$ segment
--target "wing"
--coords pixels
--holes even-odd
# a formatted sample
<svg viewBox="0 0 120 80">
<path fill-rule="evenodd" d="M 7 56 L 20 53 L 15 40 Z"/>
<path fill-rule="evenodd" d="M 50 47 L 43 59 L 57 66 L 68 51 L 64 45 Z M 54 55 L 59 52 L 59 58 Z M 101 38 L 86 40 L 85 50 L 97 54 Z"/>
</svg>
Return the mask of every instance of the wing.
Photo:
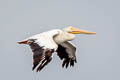
<svg viewBox="0 0 120 80">
<path fill-rule="evenodd" d="M 66 69 L 70 63 L 70 66 L 74 66 L 74 61 L 76 63 L 77 61 L 76 61 L 76 55 L 75 55 L 75 52 L 76 52 L 76 47 L 73 44 L 67 41 L 61 44 L 58 46 L 57 53 L 58 56 L 60 57 L 61 60 L 63 60 L 63 64 L 62 65 L 63 68 L 66 65 Z M 64 60 L 63 59 L 64 59 Z"/>
<path fill-rule="evenodd" d="M 29 38 L 28 43 L 32 50 L 33 54 L 33 69 L 32 67 L 33 71 L 37 66 L 37 71 L 36 69 L 37 72 L 44 68 L 52 59 L 53 52 L 54 52 L 57 47 L 58 46 L 54 44 L 56 43 L 53 44 L 53 42 L 49 40 L 49 41 L 46 39 L 42 40 L 44 39 L 40 40 L 42 39 L 30 39 Z M 51 44 L 51 48 L 50 46 Z"/>
<path fill-rule="evenodd" d="M 19 42 L 17 43 L 22 44 L 27 44 L 31 47 L 33 54 L 33 69 L 32 67 L 33 71 L 37 66 L 37 71 L 36 69 L 37 72 L 44 68 L 52 59 L 53 52 L 57 50 L 58 46 L 54 40 L 54 38 L 53 40 L 54 36 L 58 35 L 61 30 L 57 29 L 56 29 L 49 31 L 38 34 L 30 37 L 26 39 Z"/>
</svg>

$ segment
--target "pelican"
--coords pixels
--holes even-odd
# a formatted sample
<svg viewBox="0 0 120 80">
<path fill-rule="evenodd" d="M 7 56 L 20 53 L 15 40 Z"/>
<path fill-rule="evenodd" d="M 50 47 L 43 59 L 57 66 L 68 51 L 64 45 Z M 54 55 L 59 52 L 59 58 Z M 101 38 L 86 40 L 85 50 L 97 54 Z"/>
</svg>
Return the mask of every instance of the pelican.
<svg viewBox="0 0 120 80">
<path fill-rule="evenodd" d="M 62 67 L 66 67 L 67 68 L 70 64 L 70 66 L 74 66 L 74 63 L 77 63 L 76 56 L 76 48 L 70 41 L 74 39 L 75 39 L 75 35 L 73 34 L 90 34 L 88 35 L 96 34 L 96 32 L 88 32 L 87 30 L 83 30 L 75 28 L 75 27 L 70 26 L 63 29 L 64 30 L 58 29 L 54 29 L 49 31 L 43 32 L 39 34 L 33 36 L 18 42 L 20 44 L 25 44 L 29 45 L 32 50 L 33 54 L 33 65 L 32 70 L 36 69 L 36 72 L 38 72 L 42 70 L 52 59 L 54 54 L 54 52 L 56 52 L 60 59 L 63 60 Z"/>
</svg>

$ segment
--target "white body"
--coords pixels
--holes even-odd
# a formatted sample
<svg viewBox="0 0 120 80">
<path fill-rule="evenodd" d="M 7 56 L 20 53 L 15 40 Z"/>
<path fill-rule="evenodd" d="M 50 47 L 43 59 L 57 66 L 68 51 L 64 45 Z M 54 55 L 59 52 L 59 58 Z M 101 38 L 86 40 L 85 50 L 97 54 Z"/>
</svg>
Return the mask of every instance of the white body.
<svg viewBox="0 0 120 80">
<path fill-rule="evenodd" d="M 74 39 L 75 37 L 75 35 L 68 33 L 59 29 L 56 29 L 48 31 L 35 35 L 30 37 L 24 40 L 33 39 L 37 39 L 37 41 L 36 41 L 39 45 L 44 46 L 46 46 L 44 48 L 54 49 L 57 50 L 58 46 L 57 44 L 60 44 L 66 41 L 69 41 Z"/>
</svg>

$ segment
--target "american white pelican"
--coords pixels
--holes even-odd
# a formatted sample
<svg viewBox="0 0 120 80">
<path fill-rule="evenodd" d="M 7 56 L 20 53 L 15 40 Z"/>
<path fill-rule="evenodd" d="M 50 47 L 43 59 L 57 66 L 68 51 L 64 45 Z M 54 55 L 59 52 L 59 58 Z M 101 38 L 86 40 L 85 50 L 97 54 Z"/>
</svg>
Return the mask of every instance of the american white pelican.
<svg viewBox="0 0 120 80">
<path fill-rule="evenodd" d="M 89 32 L 85 30 L 83 30 L 77 29 L 71 26 L 69 27 L 62 29 L 64 30 L 56 29 L 52 30 L 38 34 L 28 38 L 17 43 L 22 44 L 27 44 L 31 47 L 33 54 L 33 66 L 32 70 L 33 70 L 37 67 L 36 71 L 38 72 L 39 71 L 46 66 L 52 59 L 54 51 L 55 52 L 57 52 L 57 55 L 61 58 L 59 59 L 63 60 L 62 67 L 66 66 L 65 67 L 67 68 L 70 63 L 70 66 L 74 66 L 74 61 L 76 64 L 77 60 L 76 62 L 76 57 L 75 53 L 76 51 L 76 47 L 70 42 L 68 42 L 74 39 L 75 39 L 75 35 L 73 34 L 96 34 L 96 32 Z"/>
</svg>

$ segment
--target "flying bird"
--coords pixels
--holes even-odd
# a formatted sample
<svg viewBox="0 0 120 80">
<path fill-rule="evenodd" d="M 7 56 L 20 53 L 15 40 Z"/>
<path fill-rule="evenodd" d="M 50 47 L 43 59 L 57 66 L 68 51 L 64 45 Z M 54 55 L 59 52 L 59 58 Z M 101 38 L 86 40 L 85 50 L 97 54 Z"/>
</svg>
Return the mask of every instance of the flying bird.
<svg viewBox="0 0 120 80">
<path fill-rule="evenodd" d="M 74 66 L 74 62 L 75 63 L 77 62 L 76 57 L 76 48 L 70 41 L 74 39 L 75 39 L 75 35 L 73 34 L 96 34 L 96 32 L 88 32 L 87 30 L 83 30 L 75 28 L 75 27 L 74 27 L 71 26 L 67 27 L 61 30 L 62 29 L 54 29 L 49 31 L 43 32 L 39 34 L 33 36 L 18 42 L 20 44 L 25 44 L 29 45 L 32 50 L 33 54 L 33 66 L 32 70 L 36 69 L 36 72 L 38 72 L 42 70 L 52 59 L 54 54 L 54 52 L 56 52 L 60 59 L 63 60 L 62 67 L 66 67 L 67 68 L 70 64 L 70 66 Z"/>
</svg>

